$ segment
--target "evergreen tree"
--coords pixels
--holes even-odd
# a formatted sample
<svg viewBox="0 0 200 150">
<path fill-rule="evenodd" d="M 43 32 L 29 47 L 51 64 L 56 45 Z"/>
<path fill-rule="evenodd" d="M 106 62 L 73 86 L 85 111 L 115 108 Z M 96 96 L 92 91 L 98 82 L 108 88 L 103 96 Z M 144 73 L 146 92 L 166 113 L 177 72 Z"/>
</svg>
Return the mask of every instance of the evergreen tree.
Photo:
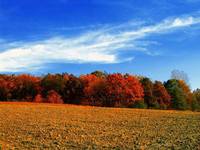
<svg viewBox="0 0 200 150">
<path fill-rule="evenodd" d="M 172 101 L 172 108 L 176 109 L 183 110 L 187 109 L 187 105 L 185 93 L 184 92 L 179 85 L 179 81 L 175 79 L 171 79 L 164 83 L 165 85 L 165 87 L 170 95 L 171 95 Z"/>
</svg>

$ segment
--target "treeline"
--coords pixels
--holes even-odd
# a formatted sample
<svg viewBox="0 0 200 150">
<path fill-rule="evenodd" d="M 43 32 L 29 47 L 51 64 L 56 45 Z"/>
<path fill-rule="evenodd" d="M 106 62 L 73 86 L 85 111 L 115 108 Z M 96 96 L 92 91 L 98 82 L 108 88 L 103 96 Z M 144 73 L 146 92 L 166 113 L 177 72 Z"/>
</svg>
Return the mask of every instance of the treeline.
<svg viewBox="0 0 200 150">
<path fill-rule="evenodd" d="M 165 109 L 173 109 L 184 110 L 188 109 L 195 110 L 200 110 L 200 90 L 191 91 L 190 87 L 186 84 L 185 80 L 171 79 L 163 83 L 159 81 L 153 81 L 146 77 L 136 76 L 128 74 L 122 74 L 118 73 L 114 74 L 109 74 L 99 71 L 94 72 L 86 75 L 82 75 L 78 77 L 71 74 L 64 73 L 62 74 L 48 74 L 44 76 L 39 77 L 26 74 L 16 75 L 6 75 L 4 74 L 0 75 L 0 101 L 23 101 L 43 103 L 59 103 L 76 104 L 97 106 L 116 107 L 144 108 Z"/>
</svg>

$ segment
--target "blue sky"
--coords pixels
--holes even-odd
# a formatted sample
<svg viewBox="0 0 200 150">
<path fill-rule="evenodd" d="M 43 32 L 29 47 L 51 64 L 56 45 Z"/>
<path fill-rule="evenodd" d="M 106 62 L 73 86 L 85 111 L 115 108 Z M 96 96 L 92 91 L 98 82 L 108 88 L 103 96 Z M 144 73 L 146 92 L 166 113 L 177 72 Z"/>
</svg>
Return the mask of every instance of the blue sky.
<svg viewBox="0 0 200 150">
<path fill-rule="evenodd" d="M 183 70 L 188 74 L 192 89 L 200 87 L 200 70 L 198 69 L 200 64 L 200 46 L 199 42 L 200 36 L 200 0 L 122 0 L 27 0 L 0 0 L 0 73 L 27 73 L 38 74 L 68 72 L 78 75 L 91 72 L 95 70 L 104 70 L 109 73 L 116 72 L 125 72 L 134 74 L 147 76 L 155 80 L 160 80 L 164 81 L 170 78 L 170 72 L 175 69 Z"/>
</svg>

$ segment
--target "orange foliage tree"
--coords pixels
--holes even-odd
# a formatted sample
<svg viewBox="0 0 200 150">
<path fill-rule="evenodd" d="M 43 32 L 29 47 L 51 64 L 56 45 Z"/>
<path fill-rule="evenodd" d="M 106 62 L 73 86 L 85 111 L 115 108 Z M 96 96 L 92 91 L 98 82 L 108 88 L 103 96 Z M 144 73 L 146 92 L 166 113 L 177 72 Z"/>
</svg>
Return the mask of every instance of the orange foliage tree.
<svg viewBox="0 0 200 150">
<path fill-rule="evenodd" d="M 186 101 L 189 107 L 191 107 L 192 103 L 193 95 L 190 88 L 186 83 L 184 80 L 178 80 L 179 86 L 183 91 L 184 94 L 186 98 Z"/>
<path fill-rule="evenodd" d="M 13 94 L 12 94 L 14 98 L 19 99 L 17 100 L 33 101 L 34 98 L 39 91 L 40 89 L 39 82 L 40 84 L 40 79 L 39 77 L 35 77 L 27 74 L 21 74 L 23 75 L 13 76 L 13 77 L 15 81 L 14 82 L 15 86 L 14 87 Z"/>
<path fill-rule="evenodd" d="M 82 82 L 83 80 L 84 88 L 84 96 L 85 96 L 83 100 L 82 101 L 83 104 L 92 105 L 94 105 L 101 106 L 103 101 L 106 99 L 105 94 L 105 83 L 106 85 L 105 81 L 106 81 L 104 77 L 97 76 L 92 74 L 87 75 L 81 76 Z"/>
</svg>

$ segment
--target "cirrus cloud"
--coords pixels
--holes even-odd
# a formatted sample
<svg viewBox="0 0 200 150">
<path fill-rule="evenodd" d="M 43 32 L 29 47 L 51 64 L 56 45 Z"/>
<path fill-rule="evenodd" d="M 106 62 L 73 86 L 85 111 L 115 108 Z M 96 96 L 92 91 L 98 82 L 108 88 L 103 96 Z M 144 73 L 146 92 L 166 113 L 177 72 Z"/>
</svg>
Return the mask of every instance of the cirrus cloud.
<svg viewBox="0 0 200 150">
<path fill-rule="evenodd" d="M 152 25 L 144 25 L 138 24 L 138 26 L 131 26 L 130 22 L 128 25 L 119 26 L 113 26 L 87 32 L 77 37 L 68 38 L 64 37 L 53 37 L 45 40 L 33 42 L 14 42 L 15 47 L 11 48 L 4 48 L 0 55 L 0 72 L 13 72 L 34 70 L 38 70 L 44 67 L 46 63 L 59 63 L 57 62 L 66 63 L 117 63 L 125 61 L 129 61 L 133 59 L 132 57 L 121 58 L 117 53 L 122 52 L 129 50 L 136 51 L 140 51 L 149 55 L 151 54 L 151 51 L 141 45 L 138 45 L 139 41 L 145 39 L 147 36 L 155 34 L 167 33 L 182 28 L 188 27 L 200 23 L 200 18 L 196 17 L 189 16 L 185 17 L 182 17 L 167 19 L 159 23 Z M 14 45 L 11 43 L 6 43 L 5 41 L 4 45 Z M 147 44 L 144 46 L 148 47 L 148 41 Z"/>
</svg>

